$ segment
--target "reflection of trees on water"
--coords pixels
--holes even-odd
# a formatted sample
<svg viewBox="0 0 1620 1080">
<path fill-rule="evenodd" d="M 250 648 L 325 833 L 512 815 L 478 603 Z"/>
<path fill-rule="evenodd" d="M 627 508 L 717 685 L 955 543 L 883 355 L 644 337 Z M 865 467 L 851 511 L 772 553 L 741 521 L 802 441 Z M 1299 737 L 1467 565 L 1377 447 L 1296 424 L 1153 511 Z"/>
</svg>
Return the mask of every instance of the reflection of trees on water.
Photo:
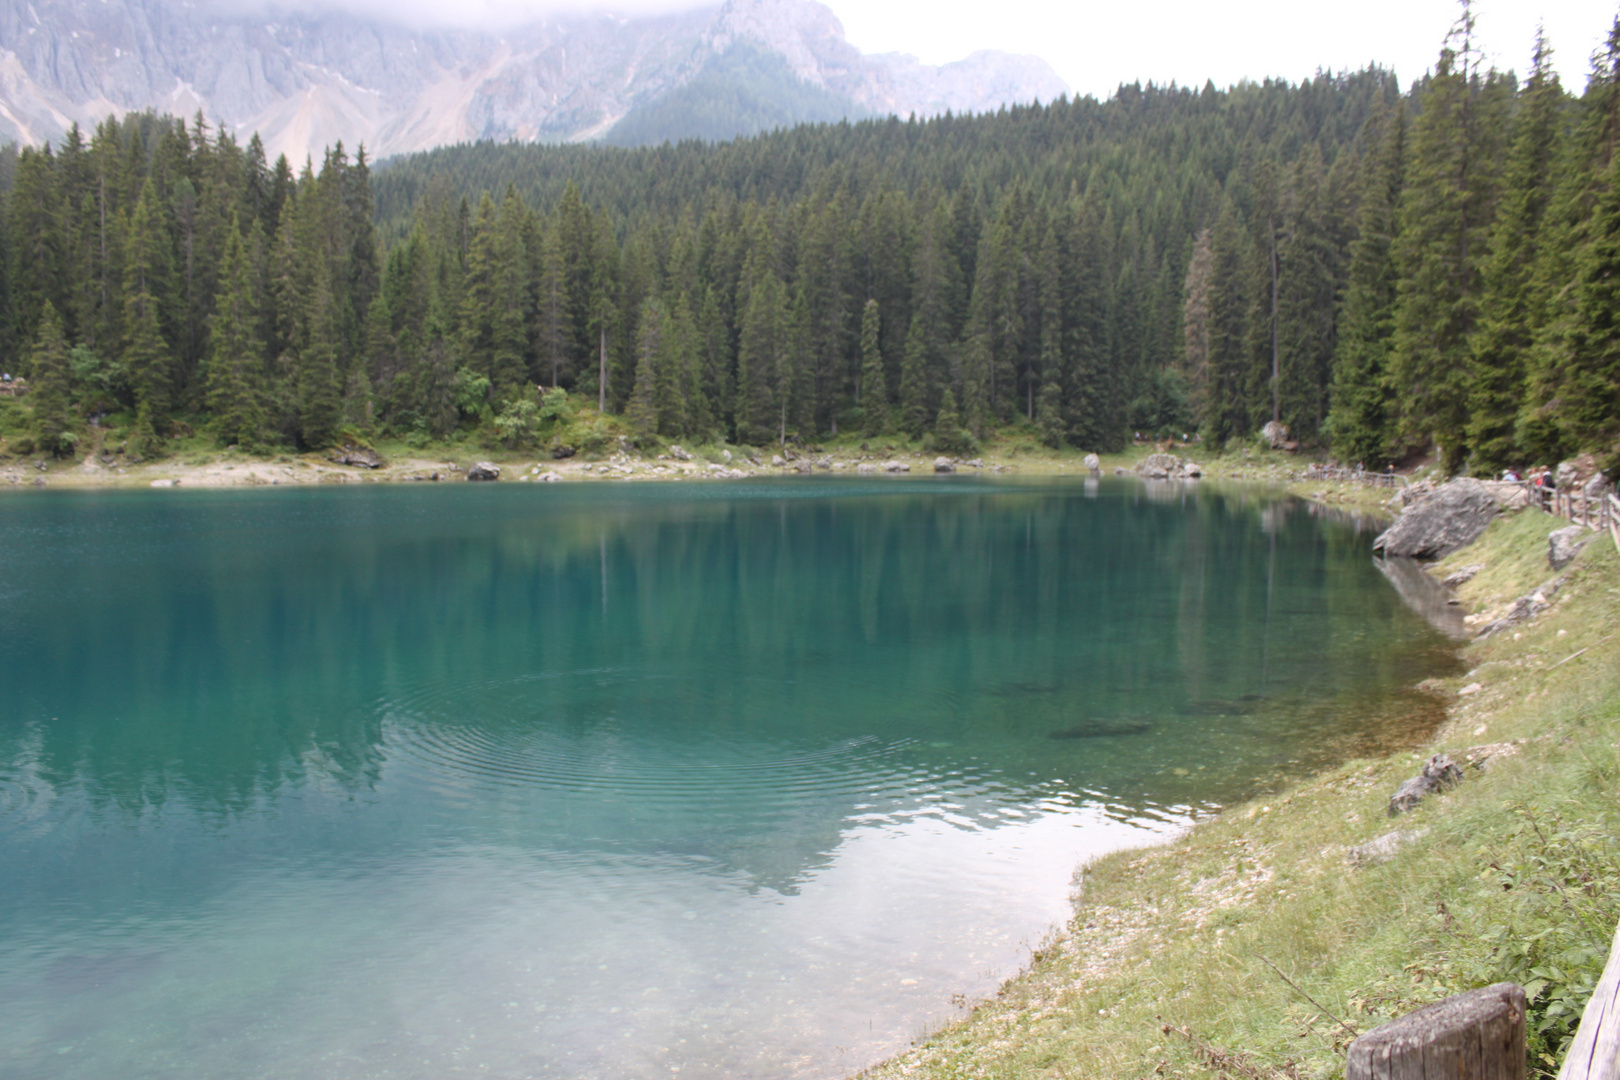
<svg viewBox="0 0 1620 1080">
<path fill-rule="evenodd" d="M 737 753 L 731 824 L 702 821 L 703 801 L 671 797 L 637 826 L 650 841 L 786 881 L 831 848 L 874 789 L 897 814 L 929 777 L 977 800 L 968 817 L 1009 801 L 1049 797 L 1054 774 L 1103 795 L 1123 813 L 1200 800 L 1198 765 L 1219 766 L 1235 785 L 1318 738 L 1304 726 L 1336 723 L 1432 670 L 1436 654 L 1395 597 L 1366 571 L 1365 537 L 1286 504 L 1181 485 L 1174 496 L 1106 481 L 1094 500 L 1077 484 L 992 485 L 961 482 L 902 485 L 756 485 L 736 499 L 720 488 L 316 491 L 18 503 L 6 529 L 30 532 L 13 572 L 25 583 L 5 611 L 0 647 L 21 714 L 0 722 L 0 762 L 26 757 L 31 776 L 132 816 L 172 800 L 207 813 L 245 812 L 315 783 L 363 796 L 418 752 L 420 769 L 466 767 L 469 797 L 489 798 L 476 769 L 511 770 L 536 754 L 575 755 L 570 769 L 626 769 L 626 792 L 587 806 L 542 774 L 559 796 L 542 809 L 609 834 L 648 790 L 671 795 L 657 763 Z M 876 738 L 885 750 L 781 771 L 782 783 L 753 785 L 746 763 L 759 745 L 810 752 Z M 431 759 L 428 737 L 482 748 L 491 760 Z"/>
</svg>

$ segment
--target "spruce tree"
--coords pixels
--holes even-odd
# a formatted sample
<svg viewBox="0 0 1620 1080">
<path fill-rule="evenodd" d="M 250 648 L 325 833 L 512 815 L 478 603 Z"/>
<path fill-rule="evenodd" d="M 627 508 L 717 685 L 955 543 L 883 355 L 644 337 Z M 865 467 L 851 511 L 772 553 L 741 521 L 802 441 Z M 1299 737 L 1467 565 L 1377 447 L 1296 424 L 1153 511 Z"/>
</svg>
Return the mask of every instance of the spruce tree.
<svg viewBox="0 0 1620 1080">
<path fill-rule="evenodd" d="M 1468 341 L 1478 321 L 1482 273 L 1497 196 L 1503 130 L 1512 87 L 1494 69 L 1482 71 L 1474 40 L 1474 18 L 1467 2 L 1421 98 L 1421 109 L 1413 126 L 1410 163 L 1401 203 L 1401 231 L 1395 247 L 1400 270 L 1391 369 L 1403 407 L 1403 434 L 1415 446 L 1431 440 L 1441 445 L 1445 470 L 1459 472 L 1467 457 L 1467 430 L 1471 360 Z"/>
<path fill-rule="evenodd" d="M 1551 64 L 1551 51 L 1543 35 L 1538 33 L 1532 69 L 1514 125 L 1514 136 L 1503 179 L 1501 205 L 1491 232 L 1489 256 L 1484 268 L 1479 322 L 1469 343 L 1472 364 L 1468 434 L 1474 470 L 1489 475 L 1524 458 L 1515 430 L 1526 391 L 1526 357 L 1545 315 L 1546 302 L 1537 273 L 1546 213 L 1553 191 L 1563 93 Z"/>
<path fill-rule="evenodd" d="M 647 436 L 656 435 L 660 429 L 659 399 L 663 396 L 660 392 L 661 364 L 664 358 L 666 322 L 662 305 L 655 297 L 645 300 L 637 325 L 635 383 L 625 417 L 637 432 Z"/>
<path fill-rule="evenodd" d="M 212 318 L 206 372 L 206 405 L 221 444 L 235 444 L 249 450 L 263 444 L 266 436 L 263 379 L 265 346 L 258 333 L 258 318 L 250 269 L 241 236 L 234 226 L 228 235 L 220 273 L 222 291 Z"/>
<path fill-rule="evenodd" d="M 738 360 L 736 419 L 737 437 L 743 444 L 764 445 L 777 440 L 781 432 L 781 417 L 789 406 L 781 375 L 787 367 L 790 347 L 788 310 L 782 284 L 773 271 L 766 271 L 763 278 L 753 284 L 741 329 Z"/>
<path fill-rule="evenodd" d="M 1339 313 L 1327 430 L 1334 453 L 1343 461 L 1379 465 L 1389 461 L 1397 410 L 1389 368 L 1398 275 L 1393 249 L 1404 169 L 1406 126 L 1404 106 L 1381 107 L 1364 127 L 1355 239 L 1350 243 L 1346 290 Z"/>
<path fill-rule="evenodd" d="M 863 309 L 860 338 L 862 359 L 860 390 L 864 434 L 870 437 L 881 434 L 885 424 L 888 410 L 887 383 L 881 346 L 881 319 L 878 299 L 868 299 Z"/>
<path fill-rule="evenodd" d="M 147 180 L 129 223 L 124 280 L 122 356 L 131 382 L 137 414 L 130 447 L 136 457 L 150 456 L 161 451 L 161 440 L 169 427 L 176 362 L 160 321 L 160 309 L 168 275 L 168 249 L 161 234 L 154 183 Z"/>
<path fill-rule="evenodd" d="M 38 331 L 31 354 L 32 388 L 28 399 L 31 403 L 37 445 L 43 451 L 59 457 L 70 453 L 78 439 L 73 432 L 70 401 L 71 375 L 68 350 L 61 319 L 52 303 L 46 299 L 38 323 Z"/>
</svg>

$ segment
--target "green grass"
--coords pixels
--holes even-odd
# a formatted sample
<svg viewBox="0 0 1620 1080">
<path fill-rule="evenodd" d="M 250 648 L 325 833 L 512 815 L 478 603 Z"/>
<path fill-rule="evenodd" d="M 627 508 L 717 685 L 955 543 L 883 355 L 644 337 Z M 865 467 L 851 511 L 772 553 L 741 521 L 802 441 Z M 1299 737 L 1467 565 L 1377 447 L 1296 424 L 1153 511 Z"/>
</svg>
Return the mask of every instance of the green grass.
<svg viewBox="0 0 1620 1080">
<path fill-rule="evenodd" d="M 1072 922 L 1038 952 L 1031 969 L 966 1019 L 871 1075 L 882 1077 L 1334 1077 L 1342 1075 L 1344 1049 L 1355 1032 L 1459 991 L 1507 978 L 1531 989 L 1532 1065 L 1549 1075 L 1603 964 L 1620 910 L 1620 640 L 1620 557 L 1607 537 L 1596 537 L 1573 565 L 1552 610 L 1518 629 L 1463 648 L 1469 671 L 1432 687 L 1450 699 L 1449 718 L 1435 739 L 1379 759 L 1347 762 L 1296 787 L 1228 810 L 1165 847 L 1108 856 L 1085 868 Z M 1485 564 L 1462 596 L 1475 607 L 1498 608 L 1547 580 L 1546 532 L 1562 523 L 1532 510 L 1502 519 L 1451 564 Z M 1456 788 L 1392 822 L 1386 815 L 1387 797 L 1431 752 L 1506 742 L 1514 748 Z M 1422 832 L 1386 863 L 1351 869 L 1346 849 L 1394 830 Z M 1455 691 L 1474 682 L 1482 689 L 1459 697 Z"/>
</svg>

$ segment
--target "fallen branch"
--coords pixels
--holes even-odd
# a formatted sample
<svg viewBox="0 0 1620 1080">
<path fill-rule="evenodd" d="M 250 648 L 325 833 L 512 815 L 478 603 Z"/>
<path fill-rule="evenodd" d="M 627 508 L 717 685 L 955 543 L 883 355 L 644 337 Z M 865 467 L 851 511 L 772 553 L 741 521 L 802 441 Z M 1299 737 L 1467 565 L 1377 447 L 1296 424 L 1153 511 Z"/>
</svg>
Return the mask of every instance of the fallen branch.
<svg viewBox="0 0 1620 1080">
<path fill-rule="evenodd" d="M 1285 983 L 1328 1018 L 1336 1023 L 1346 1031 L 1353 1039 L 1359 1037 L 1360 1032 L 1343 1021 L 1313 998 L 1289 978 L 1274 964 L 1266 958 L 1257 953 L 1250 953 L 1258 959 L 1272 969 Z"/>
<path fill-rule="evenodd" d="M 1192 1045 L 1195 1056 L 1208 1067 L 1224 1075 L 1231 1074 L 1251 1080 L 1300 1080 L 1299 1074 L 1292 1061 L 1281 1067 L 1275 1066 L 1259 1061 L 1242 1051 L 1230 1051 L 1204 1041 L 1185 1028 L 1163 1023 L 1161 1017 L 1161 1033 L 1180 1035 Z"/>
</svg>

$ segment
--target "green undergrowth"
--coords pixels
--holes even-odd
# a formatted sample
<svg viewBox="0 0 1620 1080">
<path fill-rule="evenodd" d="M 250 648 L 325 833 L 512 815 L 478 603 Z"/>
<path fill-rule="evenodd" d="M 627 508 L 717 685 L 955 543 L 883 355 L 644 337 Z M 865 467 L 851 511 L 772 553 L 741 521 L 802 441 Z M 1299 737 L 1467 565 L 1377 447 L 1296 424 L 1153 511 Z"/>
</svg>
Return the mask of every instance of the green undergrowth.
<svg viewBox="0 0 1620 1080">
<path fill-rule="evenodd" d="M 1163 847 L 1115 854 L 1092 863 L 1079 876 L 1074 920 L 1038 950 L 1031 968 L 959 1023 L 871 1073 L 876 1077 L 1338 1077 L 1353 1034 L 1457 992 L 1507 979 L 1528 988 L 1532 1074 L 1550 1077 L 1603 965 L 1620 908 L 1620 557 L 1608 537 L 1593 536 L 1541 616 L 1462 648 L 1466 673 L 1428 686 L 1449 700 L 1446 725 L 1392 756 L 1354 762 L 1226 811 Z M 1459 594 L 1472 611 L 1501 610 L 1554 577 L 1546 562 L 1547 533 L 1564 523 L 1533 510 L 1500 519 L 1483 538 L 1436 570 L 1483 566 Z M 1393 821 L 1386 814 L 1391 791 L 1439 749 L 1465 763 L 1466 781 Z M 1352 849 L 1395 831 L 1403 841 L 1385 862 L 1353 858 Z"/>
</svg>

